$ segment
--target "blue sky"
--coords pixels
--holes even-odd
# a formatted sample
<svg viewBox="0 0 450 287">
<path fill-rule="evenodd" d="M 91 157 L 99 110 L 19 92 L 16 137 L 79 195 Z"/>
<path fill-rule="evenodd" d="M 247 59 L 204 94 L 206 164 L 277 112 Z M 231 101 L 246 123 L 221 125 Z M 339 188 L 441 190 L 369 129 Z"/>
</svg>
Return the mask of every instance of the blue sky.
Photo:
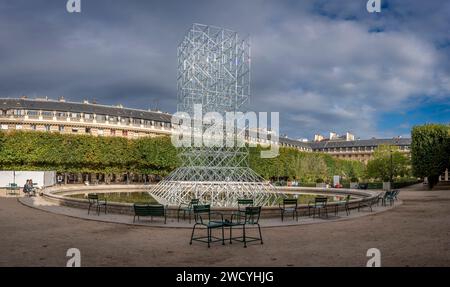
<svg viewBox="0 0 450 287">
<path fill-rule="evenodd" d="M 411 128 L 415 125 L 418 125 L 426 123 L 450 123 L 450 102 L 423 102 L 423 103 L 414 108 L 402 110 L 403 111 L 382 114 L 378 123 L 379 130 L 382 130 L 390 126 L 395 128 L 386 131 L 386 135 L 391 136 L 400 135 L 405 137 L 409 137 Z"/>
<path fill-rule="evenodd" d="M 70 100 L 95 99 L 102 104 L 117 104 L 137 108 L 158 108 L 170 112 L 176 112 L 176 47 L 192 23 L 201 23 L 225 27 L 252 38 L 252 109 L 256 111 L 280 111 L 281 132 L 293 138 L 310 138 L 316 133 L 351 131 L 361 138 L 407 136 L 412 125 L 433 122 L 449 123 L 450 79 L 450 1 L 382 0 L 382 13 L 370 14 L 366 11 L 366 0 L 317 1 L 209 0 L 186 1 L 102 0 L 82 0 L 82 14 L 68 14 L 65 9 L 65 0 L 0 0 L 0 97 L 18 97 L 22 95 L 55 98 L 62 96 Z"/>
</svg>

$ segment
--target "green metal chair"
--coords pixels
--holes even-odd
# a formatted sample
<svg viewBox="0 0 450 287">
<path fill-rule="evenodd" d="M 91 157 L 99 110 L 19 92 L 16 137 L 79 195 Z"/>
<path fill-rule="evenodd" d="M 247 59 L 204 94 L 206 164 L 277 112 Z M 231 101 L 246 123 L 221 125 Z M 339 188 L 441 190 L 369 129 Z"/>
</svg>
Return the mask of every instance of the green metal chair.
<svg viewBox="0 0 450 287">
<path fill-rule="evenodd" d="M 339 211 L 340 206 L 341 207 L 345 207 L 344 208 L 348 217 L 349 213 L 350 214 L 349 202 L 351 197 L 350 195 L 347 195 L 344 201 L 337 202 L 335 205 L 335 216 L 337 216 Z"/>
<path fill-rule="evenodd" d="M 192 216 L 194 206 L 198 205 L 199 203 L 199 199 L 191 199 L 191 201 L 187 204 L 180 204 L 178 209 L 177 212 L 177 221 L 179 222 L 180 217 L 180 213 L 183 212 L 183 220 L 185 220 L 186 214 L 187 213 L 188 213 L 189 219 L 189 223 L 191 223 L 191 214 Z"/>
<path fill-rule="evenodd" d="M 254 204 L 254 200 L 252 199 L 238 199 L 238 209 L 234 214 L 239 217 L 242 215 L 243 216 L 245 216 L 245 213 L 246 207 L 252 207 Z"/>
<path fill-rule="evenodd" d="M 395 200 L 396 194 L 394 190 L 390 190 L 392 191 L 386 191 L 378 197 L 377 201 L 377 205 L 378 205 L 380 200 L 381 201 L 382 206 L 386 206 L 386 202 L 390 201 L 390 205 L 393 205 L 393 201 Z"/>
<path fill-rule="evenodd" d="M 88 199 L 89 205 L 88 210 L 88 214 L 89 216 L 91 207 L 95 207 L 97 212 L 97 215 L 101 215 L 100 214 L 101 209 L 103 206 L 105 214 L 107 213 L 107 201 L 106 199 L 100 200 L 98 194 L 88 194 Z"/>
<path fill-rule="evenodd" d="M 225 243 L 224 238 L 224 222 L 222 213 L 211 212 L 210 205 L 194 205 L 193 208 L 195 223 L 193 227 L 190 241 L 190 245 L 192 245 L 192 242 L 195 241 L 203 242 L 208 244 L 208 248 L 210 248 L 210 243 L 215 242 L 222 241 L 222 245 L 226 244 Z M 194 237 L 195 231 L 197 227 L 203 227 L 207 230 L 207 235 L 205 236 Z M 222 229 L 222 238 L 212 236 L 212 229 Z M 216 219 L 212 219 L 211 215 L 215 215 L 220 216 L 220 220 Z"/>
<path fill-rule="evenodd" d="M 328 198 L 326 197 L 317 196 L 319 197 L 315 197 L 314 202 L 309 202 L 308 205 L 308 213 L 310 217 L 311 215 L 311 209 L 313 212 L 313 218 L 315 218 L 316 210 L 318 211 L 318 215 L 320 218 L 321 212 L 321 210 L 324 210 L 325 212 L 326 217 L 328 218 L 328 212 L 327 208 Z"/>
<path fill-rule="evenodd" d="M 11 195 L 17 195 L 17 193 L 15 192 L 21 193 L 19 192 L 20 188 L 16 183 L 9 183 L 6 187 L 6 195 L 10 194 Z"/>
<path fill-rule="evenodd" d="M 281 215 L 281 220 L 284 221 L 284 214 L 287 213 L 292 213 L 293 219 L 295 219 L 298 221 L 298 199 L 284 198 L 282 204 L 279 204 L 279 207 Z"/>
<path fill-rule="evenodd" d="M 261 206 L 255 207 L 251 206 L 245 208 L 244 217 L 240 216 L 237 216 L 237 214 L 233 214 L 230 222 L 225 222 L 225 225 L 230 228 L 230 235 L 229 240 L 231 245 L 233 240 L 236 241 L 243 242 L 246 249 L 247 245 L 247 242 L 260 241 L 261 245 L 263 242 L 261 231 L 261 228 L 259 222 L 261 211 Z M 247 236 L 246 230 L 248 225 L 257 225 L 259 233 L 259 237 L 255 237 Z M 236 237 L 232 237 L 232 231 L 233 227 L 242 227 L 242 236 Z M 236 221 L 234 217 L 234 216 L 236 216 Z"/>
</svg>

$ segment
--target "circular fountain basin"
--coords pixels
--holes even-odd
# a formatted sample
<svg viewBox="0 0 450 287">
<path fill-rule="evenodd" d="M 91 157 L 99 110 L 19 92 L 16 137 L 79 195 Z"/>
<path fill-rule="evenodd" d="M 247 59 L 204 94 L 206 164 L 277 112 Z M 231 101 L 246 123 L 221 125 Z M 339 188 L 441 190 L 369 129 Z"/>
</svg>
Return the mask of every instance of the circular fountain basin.
<svg viewBox="0 0 450 287">
<path fill-rule="evenodd" d="M 95 193 L 99 194 L 99 198 L 106 198 L 108 201 L 108 212 L 113 213 L 134 215 L 133 203 L 158 203 L 147 193 L 153 186 L 143 185 L 99 185 L 95 186 L 56 186 L 45 189 L 43 196 L 46 200 L 57 202 L 59 205 L 84 209 L 88 208 L 87 194 L 91 193 Z M 381 191 L 367 190 L 321 188 L 282 187 L 278 187 L 275 192 L 280 194 L 280 202 L 283 197 L 297 198 L 299 203 L 299 216 L 308 212 L 308 202 L 313 201 L 315 196 L 324 196 L 328 197 L 328 212 L 334 212 L 336 205 L 342 203 L 346 196 L 350 194 L 350 200 L 349 205 L 350 209 L 357 208 L 362 203 L 368 201 L 372 201 L 378 196 Z M 262 207 L 261 218 L 271 218 L 280 216 L 280 211 L 279 206 Z M 233 213 L 237 207 L 213 207 L 212 210 L 223 213 L 225 215 Z M 168 205 L 167 212 L 168 217 L 177 218 L 178 206 L 174 206 Z"/>
</svg>

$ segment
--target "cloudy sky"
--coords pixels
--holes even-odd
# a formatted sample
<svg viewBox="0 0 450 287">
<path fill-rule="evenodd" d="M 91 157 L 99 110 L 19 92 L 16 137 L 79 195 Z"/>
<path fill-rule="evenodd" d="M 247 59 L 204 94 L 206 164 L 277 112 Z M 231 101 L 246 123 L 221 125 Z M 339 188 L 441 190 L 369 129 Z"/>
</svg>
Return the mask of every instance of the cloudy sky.
<svg viewBox="0 0 450 287">
<path fill-rule="evenodd" d="M 70 100 L 94 99 L 103 104 L 117 104 L 137 108 L 157 108 L 170 112 L 176 111 L 176 47 L 192 23 L 203 23 L 232 29 L 243 35 L 250 35 L 252 44 L 252 104 L 255 111 L 280 111 L 281 131 L 293 138 L 311 137 L 317 132 L 326 134 L 331 130 L 343 133 L 348 130 L 362 138 L 377 137 L 408 136 L 412 125 L 429 122 L 450 122 L 450 1 L 382 0 L 382 13 L 369 14 L 366 10 L 366 0 L 313 1 L 187 0 L 180 1 L 116 0 L 82 0 L 82 13 L 69 14 L 66 10 L 66 0 L 0 0 L 0 97 L 64 97 Z"/>
</svg>

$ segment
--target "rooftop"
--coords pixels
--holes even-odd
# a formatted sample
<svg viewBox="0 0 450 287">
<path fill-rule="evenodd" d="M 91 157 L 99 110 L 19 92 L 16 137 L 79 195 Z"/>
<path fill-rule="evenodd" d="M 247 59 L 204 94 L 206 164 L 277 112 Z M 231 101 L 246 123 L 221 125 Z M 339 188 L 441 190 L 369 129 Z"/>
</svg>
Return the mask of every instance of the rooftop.
<svg viewBox="0 0 450 287">
<path fill-rule="evenodd" d="M 0 98 L 0 109 L 4 110 L 9 109 L 20 109 L 41 110 L 45 110 L 65 112 L 84 113 L 88 113 L 121 117 L 137 118 L 147 120 L 152 120 L 166 122 L 171 122 L 171 115 L 167 113 L 129 108 L 126 108 L 115 106 L 102 105 L 94 103 L 85 102 L 81 103 L 48 99 L 12 98 Z"/>
</svg>

